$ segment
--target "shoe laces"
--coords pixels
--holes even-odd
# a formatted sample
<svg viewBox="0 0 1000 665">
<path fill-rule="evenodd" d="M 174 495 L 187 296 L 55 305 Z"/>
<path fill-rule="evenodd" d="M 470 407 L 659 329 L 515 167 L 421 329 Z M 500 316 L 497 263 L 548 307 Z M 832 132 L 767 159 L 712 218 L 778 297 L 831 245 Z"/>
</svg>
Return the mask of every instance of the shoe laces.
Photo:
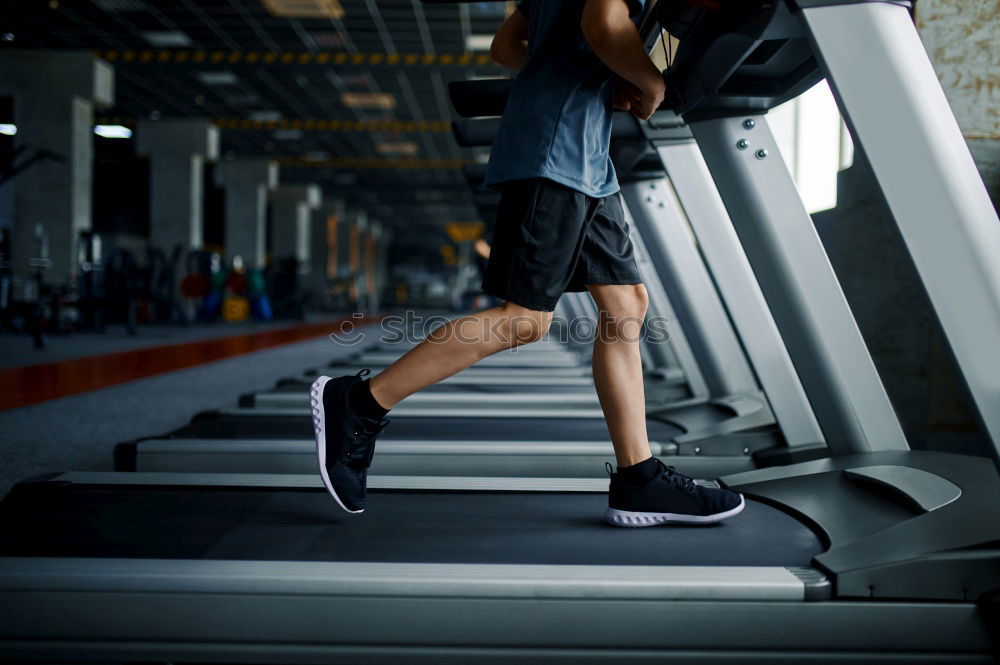
<svg viewBox="0 0 1000 665">
<path fill-rule="evenodd" d="M 370 446 L 374 439 L 390 422 L 387 418 L 376 420 L 355 416 L 353 433 L 360 445 L 353 446 L 351 453 L 352 458 L 356 452 L 362 452 Z M 365 377 L 371 373 L 370 369 L 365 368 L 357 372 L 354 376 L 359 379 Z"/>
<path fill-rule="evenodd" d="M 676 471 L 675 467 L 664 464 L 662 460 L 656 459 L 659 469 L 659 477 L 669 483 L 693 495 L 697 492 L 697 482 L 692 478 Z M 610 478 L 614 476 L 614 471 L 612 465 L 606 461 L 606 470 Z"/>
<path fill-rule="evenodd" d="M 372 420 L 359 418 L 354 432 L 355 440 L 346 456 L 349 465 L 366 468 L 370 466 L 373 457 L 375 439 L 390 422 L 387 417 L 380 420 Z"/>
<path fill-rule="evenodd" d="M 391 422 L 388 418 L 382 418 L 378 420 L 374 420 L 365 418 L 359 418 L 360 426 L 356 433 L 360 436 L 366 436 L 374 438 Z"/>
<path fill-rule="evenodd" d="M 658 459 L 657 461 L 660 467 L 660 477 L 667 482 L 684 490 L 692 495 L 696 493 L 697 487 L 696 481 L 692 478 L 676 471 L 675 467 L 667 465 Z"/>
</svg>

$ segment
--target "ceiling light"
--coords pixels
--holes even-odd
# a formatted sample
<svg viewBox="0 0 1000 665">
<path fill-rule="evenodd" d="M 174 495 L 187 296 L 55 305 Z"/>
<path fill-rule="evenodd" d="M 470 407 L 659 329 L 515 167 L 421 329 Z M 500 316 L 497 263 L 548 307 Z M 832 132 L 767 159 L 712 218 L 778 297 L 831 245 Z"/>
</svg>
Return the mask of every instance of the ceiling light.
<svg viewBox="0 0 1000 665">
<path fill-rule="evenodd" d="M 95 5 L 104 11 L 112 13 L 145 11 L 147 9 L 144 3 L 139 0 L 93 0 Z"/>
<path fill-rule="evenodd" d="M 329 153 L 324 151 L 310 151 L 312 152 L 307 152 L 301 157 L 307 161 L 323 161 L 329 159 Z"/>
<path fill-rule="evenodd" d="M 299 140 L 302 138 L 303 132 L 297 129 L 279 129 L 274 131 L 272 135 L 276 140 L 289 141 Z"/>
<path fill-rule="evenodd" d="M 370 88 L 366 75 L 360 74 L 339 74 L 333 70 L 328 70 L 326 74 L 328 78 L 335 88 L 341 90 L 345 88 L 357 90 L 369 90 Z"/>
<path fill-rule="evenodd" d="M 338 49 L 344 47 L 344 41 L 342 37 L 338 32 L 332 31 L 320 31 L 307 33 L 311 37 L 316 46 L 322 49 Z"/>
<path fill-rule="evenodd" d="M 208 86 L 237 85 L 239 81 L 238 77 L 233 72 L 223 70 L 221 71 L 198 71 L 195 75 L 198 80 L 203 84 Z"/>
<path fill-rule="evenodd" d="M 493 38 L 493 34 L 471 34 L 466 37 L 466 51 L 488 51 L 491 49 Z"/>
<path fill-rule="evenodd" d="M 152 47 L 163 48 L 174 48 L 187 47 L 191 46 L 191 41 L 187 35 L 178 31 L 153 31 L 141 33 L 143 37 Z"/>
<path fill-rule="evenodd" d="M 259 110 L 250 112 L 248 116 L 250 120 L 260 122 L 275 122 L 281 120 L 283 116 L 279 111 L 273 110 Z"/>
<path fill-rule="evenodd" d="M 259 105 L 261 101 L 260 97 L 256 93 L 252 92 L 225 93 L 220 91 L 219 95 L 227 106 L 250 106 Z"/>
<path fill-rule="evenodd" d="M 381 142 L 376 144 L 377 153 L 389 155 L 400 155 L 412 157 L 416 155 L 418 151 L 418 147 L 416 143 L 412 142 Z"/>
<path fill-rule="evenodd" d="M 344 17 L 344 11 L 339 0 L 262 0 L 262 4 L 269 13 L 275 16 L 294 18 L 327 18 L 340 19 Z"/>
<path fill-rule="evenodd" d="M 99 136 L 110 139 L 127 139 L 132 137 L 132 130 L 127 127 L 119 125 L 96 125 L 94 128 L 94 133 Z"/>
<path fill-rule="evenodd" d="M 367 93 L 345 92 L 340 95 L 340 100 L 343 105 L 349 108 L 384 109 L 393 109 L 396 105 L 396 99 L 392 94 L 386 93 Z"/>
<path fill-rule="evenodd" d="M 8 124 L 4 123 L 0 125 L 0 135 L 14 136 L 17 132 L 17 127 L 13 124 Z"/>
</svg>

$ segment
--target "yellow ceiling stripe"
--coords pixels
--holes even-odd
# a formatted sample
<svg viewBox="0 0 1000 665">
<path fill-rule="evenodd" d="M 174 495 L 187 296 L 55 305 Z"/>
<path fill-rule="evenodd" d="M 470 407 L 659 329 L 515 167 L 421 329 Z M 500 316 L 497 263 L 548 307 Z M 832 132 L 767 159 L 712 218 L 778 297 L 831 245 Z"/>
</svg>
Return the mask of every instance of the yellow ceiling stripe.
<svg viewBox="0 0 1000 665">
<path fill-rule="evenodd" d="M 448 132 L 452 129 L 450 121 L 404 121 L 387 119 L 381 120 L 361 121 L 315 118 L 290 118 L 275 120 L 261 120 L 239 117 L 212 118 L 211 123 L 223 129 L 266 130 L 289 128 L 310 131 L 355 132 L 398 132 L 439 133 Z M 134 118 L 101 116 L 95 119 L 95 124 L 115 124 L 134 126 L 138 120 Z"/>
</svg>

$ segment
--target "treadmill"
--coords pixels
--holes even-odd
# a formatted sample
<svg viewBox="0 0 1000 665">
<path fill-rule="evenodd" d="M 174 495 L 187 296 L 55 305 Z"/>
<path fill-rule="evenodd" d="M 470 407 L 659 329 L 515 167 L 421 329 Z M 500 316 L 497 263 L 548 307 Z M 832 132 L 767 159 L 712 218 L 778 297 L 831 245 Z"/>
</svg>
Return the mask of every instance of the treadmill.
<svg viewBox="0 0 1000 665">
<path fill-rule="evenodd" d="M 614 459 L 600 406 L 586 405 L 520 409 L 508 407 L 430 408 L 419 404 L 394 408 L 392 423 L 379 439 L 379 451 L 373 473 L 392 475 L 455 475 L 569 477 L 601 477 L 605 463 Z M 188 425 L 158 437 L 117 444 L 115 451 L 115 469 L 126 471 L 278 473 L 313 473 L 316 462 L 311 418 L 306 408 L 242 408 L 208 411 L 195 415 Z M 683 431 L 679 427 L 652 418 L 648 423 L 652 451 L 661 456 L 671 456 L 677 447 L 669 442 Z M 754 468 L 748 456 L 722 460 L 707 457 L 688 469 L 700 477 L 717 477 L 721 472 Z M 521 370 L 527 377 L 538 370 Z M 498 393 L 481 393 L 489 397 Z"/>
<path fill-rule="evenodd" d="M 549 387 L 530 385 L 485 385 L 474 391 L 473 385 L 462 385 L 463 391 L 440 391 L 414 395 L 393 409 L 393 422 L 380 441 L 372 473 L 390 475 L 455 475 L 561 477 L 602 477 L 605 463 L 614 460 L 604 420 L 592 388 L 565 387 L 553 396 L 538 394 Z M 119 445 L 116 457 L 119 470 L 260 473 L 312 473 L 316 464 L 304 386 L 295 383 L 290 389 L 240 396 L 241 409 L 201 414 L 188 427 L 165 436 Z M 693 404 L 686 422 L 672 422 L 673 412 L 661 416 L 654 402 L 653 411 L 659 417 L 648 420 L 652 451 L 691 476 L 710 478 L 763 466 L 826 455 L 824 445 L 802 446 L 790 451 L 786 436 L 765 419 L 756 430 L 728 432 L 720 429 L 711 441 L 701 436 L 685 442 L 692 428 L 712 426 L 714 414 L 687 394 L 673 394 L 676 411 Z M 640 237 L 634 236 L 640 267 L 652 296 L 651 315 L 656 315 L 665 300 Z M 647 391 L 662 404 L 668 393 L 653 379 L 648 382 Z M 520 369 L 524 377 L 545 373 L 545 369 Z M 807 443 L 823 439 L 818 430 Z M 812 417 L 807 404 L 803 405 L 804 414 Z M 518 436 L 529 436 L 530 442 L 518 441 Z"/>
<path fill-rule="evenodd" d="M 764 401 L 751 395 L 733 397 L 706 410 L 704 397 L 706 381 L 702 378 L 679 329 L 669 343 L 692 358 L 687 374 L 693 383 L 687 395 L 652 378 L 647 383 L 647 395 L 658 405 L 653 407 L 664 419 L 684 428 L 685 433 L 676 438 L 687 444 L 689 454 L 732 454 L 745 455 L 774 446 L 760 432 L 739 437 L 740 430 L 766 427 L 775 421 Z M 469 408 L 484 416 L 483 405 L 502 404 L 501 416 L 530 416 L 557 406 L 566 417 L 601 417 L 592 388 L 580 394 L 575 387 L 558 386 L 560 394 L 540 395 L 548 386 L 528 384 L 483 387 L 472 383 L 454 385 L 447 382 L 407 399 L 393 414 L 405 416 L 412 414 L 411 407 L 419 407 L 419 414 L 437 416 Z M 811 455 L 822 454 L 822 437 L 772 323 L 770 331 L 757 321 L 771 320 L 759 291 L 755 294 L 759 308 L 744 307 L 745 318 L 770 335 L 766 340 L 747 344 L 769 358 L 759 373 L 773 378 L 770 383 L 784 406 L 783 428 L 798 430 L 786 439 L 794 445 L 812 446 Z M 746 394 L 757 391 L 738 342 L 731 334 L 724 355 L 703 351 L 715 369 L 715 383 L 725 386 L 744 385 Z M 273 409 L 306 404 L 306 381 L 286 381 L 275 390 L 241 397 L 241 406 Z M 710 311 L 700 317 L 710 321 L 699 330 L 720 330 L 730 325 L 720 304 L 713 311 L 705 304 L 718 299 L 705 272 L 696 294 L 687 298 L 697 308 Z M 641 238 L 633 234 L 641 267 L 646 268 L 646 282 L 652 292 L 651 312 L 676 318 L 661 290 L 653 286 L 658 280 L 648 258 Z M 452 83 L 453 102 L 466 114 L 490 113 L 488 105 L 462 110 L 462 100 L 490 98 L 489 87 L 496 88 L 496 82 L 464 84 L 460 90 Z M 630 115 L 623 123 L 621 113 L 616 118 L 615 139 L 631 141 L 647 152 L 651 137 L 643 135 Z M 462 145 L 470 145 L 473 140 L 488 143 L 493 135 L 481 127 L 482 120 L 467 124 L 456 123 L 456 137 Z M 697 249 L 691 243 L 681 263 L 694 273 L 692 262 L 700 263 Z M 718 410 L 732 409 L 737 415 L 745 407 L 745 416 L 719 422 Z M 633 159 L 619 170 L 626 174 L 638 160 Z M 752 282 L 752 274 L 747 265 L 743 278 Z M 734 262 L 730 252 L 721 262 Z M 571 297 L 580 294 L 567 294 L 567 310 Z M 694 285 L 677 288 L 695 290 Z M 683 244 L 671 241 L 666 247 Z M 241 468 L 233 470 L 247 471 L 258 470 Z M 714 342 L 701 347 L 719 345 Z"/>
<path fill-rule="evenodd" d="M 372 473 L 391 475 L 455 475 L 561 477 L 603 477 L 605 464 L 614 460 L 603 415 L 591 386 L 587 392 L 560 392 L 553 399 L 537 398 L 537 387 L 527 386 L 528 392 L 519 392 L 518 387 L 503 385 L 481 392 L 466 391 L 430 394 L 429 398 L 408 400 L 393 409 L 392 424 L 381 437 Z M 160 437 L 121 444 L 116 449 L 116 468 L 120 470 L 202 472 L 273 473 L 312 473 L 316 463 L 309 407 L 281 406 L 305 401 L 298 389 L 276 394 L 268 393 L 263 404 L 250 394 L 241 397 L 242 408 L 203 413 L 195 417 L 189 426 Z M 788 454 L 780 433 L 773 427 L 722 435 L 718 450 L 691 445 L 683 456 L 676 441 L 686 430 L 662 418 L 649 418 L 648 425 L 652 451 L 692 476 L 709 478 L 754 468 L 763 462 L 753 454 L 760 452 Z M 651 289 L 657 278 L 646 263 L 641 262 Z M 522 375 L 542 374 L 547 370 L 524 368 Z"/>
<path fill-rule="evenodd" d="M 751 498 L 744 515 L 712 527 L 618 530 L 600 525 L 598 487 L 588 479 L 372 478 L 371 512 L 351 519 L 322 497 L 314 477 L 162 474 L 56 474 L 18 484 L 0 506 L 0 646 L 10 659 L 232 662 L 533 662 L 986 663 L 992 660 L 1000 627 L 1000 436 L 988 384 L 969 362 L 978 352 L 984 365 L 1000 361 L 987 353 L 1000 334 L 1000 227 L 954 121 L 930 134 L 907 126 L 928 115 L 951 117 L 903 2 L 733 2 L 712 10 L 679 0 L 659 0 L 655 12 L 668 29 L 686 30 L 677 58 L 677 76 L 712 56 L 712 71 L 690 71 L 708 92 L 678 108 L 722 113 L 706 125 L 738 132 L 754 103 L 764 109 L 778 102 L 774 81 L 788 93 L 801 76 L 829 75 L 860 139 L 870 117 L 846 98 L 859 78 L 919 103 L 898 108 L 890 120 L 916 151 L 938 148 L 954 163 L 919 162 L 916 174 L 938 173 L 913 195 L 931 204 L 960 190 L 963 203 L 950 211 L 946 262 L 927 255 L 937 237 L 916 232 L 930 219 L 920 205 L 893 210 L 944 326 L 989 437 L 989 457 L 910 450 L 900 430 L 844 300 L 801 203 L 779 217 L 741 203 L 762 183 L 760 199 L 787 201 L 795 188 L 768 133 L 761 131 L 768 166 L 760 168 L 754 155 L 724 159 L 698 138 L 796 365 L 812 364 L 802 381 L 832 450 L 831 458 L 726 476 L 719 481 Z M 958 251 L 976 270 L 948 268 Z M 971 300 L 977 328 L 964 335 Z M 866 67 L 839 68 L 862 55 Z M 898 201 L 891 176 L 881 184 Z M 864 149 L 874 157 L 882 136 Z M 843 41 L 848 25 L 857 39 Z"/>
<path fill-rule="evenodd" d="M 668 276 L 672 295 L 684 306 L 677 314 L 654 276 L 645 278 L 650 293 L 651 312 L 679 322 L 668 343 L 643 347 L 657 365 L 680 364 L 683 368 L 667 381 L 647 380 L 647 401 L 656 414 L 686 431 L 675 440 L 687 454 L 738 454 L 748 450 L 740 437 L 725 437 L 779 423 L 787 446 L 801 451 L 799 457 L 822 455 L 825 440 L 716 189 L 707 183 L 710 178 L 689 130 L 677 116 L 661 112 L 653 123 L 637 123 L 629 113 L 614 114 L 612 151 L 619 173 L 623 175 L 623 193 L 639 224 L 633 237 L 639 263 L 652 264 L 658 276 Z M 500 115 L 505 104 L 509 81 L 454 82 L 449 85 L 454 106 L 463 116 Z M 494 402 L 491 394 L 452 394 L 476 384 L 453 384 L 447 381 L 409 399 L 404 405 L 462 407 Z M 240 405 L 274 407 L 305 403 L 306 382 L 285 381 L 274 390 L 244 398 Z M 457 141 L 464 146 L 490 145 L 498 125 L 495 119 L 458 120 L 452 124 Z M 533 400 L 533 387 L 515 386 L 502 403 L 524 408 L 528 402 L 543 407 L 551 403 L 570 408 L 580 405 L 579 396 L 555 396 Z M 686 395 L 677 384 L 677 376 L 686 379 Z M 669 165 L 672 176 L 664 188 L 664 170 Z M 701 249 L 691 240 L 693 226 Z M 689 174 L 703 175 L 700 181 Z"/>
<path fill-rule="evenodd" d="M 591 384 L 583 394 L 578 387 L 565 387 L 552 397 L 536 397 L 546 386 L 501 384 L 474 391 L 466 384 L 461 391 L 441 391 L 415 395 L 393 409 L 393 423 L 381 438 L 372 473 L 391 475 L 455 475 L 561 477 L 603 477 L 605 463 L 614 460 L 604 420 Z M 115 464 L 118 470 L 261 473 L 311 473 L 315 466 L 311 421 L 305 399 L 307 387 L 297 382 L 281 391 L 241 396 L 241 408 L 199 414 L 189 426 L 163 436 L 118 445 Z M 652 451 L 691 476 L 710 478 L 767 465 L 826 455 L 823 445 L 790 452 L 782 433 L 767 419 L 750 431 L 718 431 L 713 440 L 696 439 L 679 443 L 691 430 L 712 425 L 715 414 L 688 393 L 670 392 L 652 376 L 647 386 L 650 397 L 660 404 L 674 402 L 669 412 L 648 420 Z M 652 263 L 648 259 L 638 233 L 634 237 L 640 269 L 651 294 L 651 315 L 662 314 L 674 319 Z M 578 311 L 592 315 L 592 300 L 579 294 L 566 294 Z M 548 368 L 525 368 L 517 371 L 522 379 L 548 374 Z M 659 344 L 645 343 L 647 354 L 670 360 Z M 682 331 L 678 331 L 671 343 L 679 355 L 684 351 Z M 697 366 L 689 362 L 687 374 L 700 382 Z M 808 442 L 823 440 L 818 430 Z"/>
<path fill-rule="evenodd" d="M 386 475 L 450 475 L 570 477 L 603 477 L 605 463 L 615 460 L 600 407 L 521 408 L 499 407 L 434 408 L 419 404 L 393 409 L 392 424 L 381 434 L 371 473 Z M 242 408 L 207 411 L 194 416 L 188 425 L 161 436 L 116 445 L 115 469 L 123 471 L 222 472 L 251 473 L 313 473 L 316 465 L 311 416 L 307 409 Z M 677 456 L 678 446 L 673 442 L 684 430 L 659 418 L 648 418 L 647 425 L 652 451 L 693 476 L 707 478 L 757 467 L 752 451 L 773 449 L 776 433 L 767 429 L 744 435 L 745 453 L 737 455 L 699 455 Z"/>
<path fill-rule="evenodd" d="M 941 561 L 932 551 L 984 536 L 980 522 L 940 537 L 958 512 L 997 507 L 996 471 L 969 458 L 959 481 L 988 491 L 963 494 L 951 510 L 910 505 L 923 491 L 884 497 L 863 481 L 840 492 L 844 472 L 831 464 L 813 468 L 822 499 L 846 500 L 863 513 L 818 510 L 817 501 L 788 505 L 763 492 L 761 501 L 750 500 L 739 519 L 709 528 L 614 529 L 600 522 L 606 484 L 583 479 L 371 478 L 371 503 L 380 509 L 353 520 L 333 506 L 314 476 L 67 473 L 20 483 L 0 506 L 0 643 L 10 659 L 311 663 L 442 662 L 648 662 L 650 658 L 702 662 L 896 662 L 989 662 L 990 640 L 982 613 L 968 595 L 982 593 L 998 560 L 967 546 Z M 894 461 L 888 454 L 843 461 L 857 471 L 920 461 L 911 454 Z M 922 460 L 937 473 L 948 459 Z M 806 521 L 786 511 L 806 508 Z M 706 631 L 707 622 L 727 629 Z"/>
</svg>

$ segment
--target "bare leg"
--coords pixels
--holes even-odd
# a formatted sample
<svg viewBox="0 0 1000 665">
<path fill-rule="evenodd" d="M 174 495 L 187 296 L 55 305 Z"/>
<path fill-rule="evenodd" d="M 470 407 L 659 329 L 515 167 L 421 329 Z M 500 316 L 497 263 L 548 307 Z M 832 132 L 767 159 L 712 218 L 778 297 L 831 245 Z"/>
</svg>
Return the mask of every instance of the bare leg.
<svg viewBox="0 0 1000 665">
<path fill-rule="evenodd" d="M 406 397 L 430 385 L 438 382 L 474 364 L 483 358 L 499 351 L 536 341 L 544 336 L 552 319 L 552 312 L 535 311 L 510 303 L 499 306 L 449 322 L 436 329 L 427 338 L 373 378 L 370 384 L 372 395 L 387 410 Z"/>
<path fill-rule="evenodd" d="M 630 466 L 651 457 L 646 427 L 644 388 L 641 360 L 638 343 L 648 300 L 644 285 L 587 285 L 588 290 L 594 298 L 600 312 L 598 334 L 595 340 L 592 360 L 594 381 L 619 466 Z"/>
</svg>

